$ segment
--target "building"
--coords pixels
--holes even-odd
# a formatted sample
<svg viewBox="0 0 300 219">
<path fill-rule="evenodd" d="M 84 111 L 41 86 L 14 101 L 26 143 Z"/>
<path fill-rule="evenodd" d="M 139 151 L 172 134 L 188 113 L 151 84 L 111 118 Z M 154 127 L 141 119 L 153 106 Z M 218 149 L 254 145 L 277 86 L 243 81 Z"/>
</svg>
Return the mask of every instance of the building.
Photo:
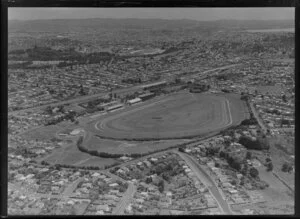
<svg viewBox="0 0 300 219">
<path fill-rule="evenodd" d="M 129 100 L 126 102 L 130 105 L 133 105 L 138 103 L 142 101 L 142 99 L 140 98 L 135 98 L 130 100 Z"/>
<path fill-rule="evenodd" d="M 154 89 L 161 88 L 167 85 L 167 82 L 165 81 L 160 81 L 162 82 L 151 83 L 153 84 L 144 85 L 142 86 L 143 90 L 149 90 Z"/>
<path fill-rule="evenodd" d="M 138 97 L 143 101 L 145 101 L 154 97 L 155 97 L 155 94 L 153 93 L 145 93 L 147 94 L 143 94 Z"/>
<path fill-rule="evenodd" d="M 123 108 L 124 105 L 122 104 L 118 104 L 111 106 L 107 108 L 107 111 L 112 111 Z"/>
</svg>

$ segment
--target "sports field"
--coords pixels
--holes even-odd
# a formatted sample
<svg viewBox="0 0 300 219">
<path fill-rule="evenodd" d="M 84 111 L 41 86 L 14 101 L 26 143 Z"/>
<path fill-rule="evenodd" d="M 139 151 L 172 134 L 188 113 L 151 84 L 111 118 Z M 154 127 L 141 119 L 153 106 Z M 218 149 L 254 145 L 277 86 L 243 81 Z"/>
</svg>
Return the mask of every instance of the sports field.
<svg viewBox="0 0 300 219">
<path fill-rule="evenodd" d="M 230 95 L 201 94 L 185 92 L 173 94 L 164 98 L 137 106 L 128 108 L 117 112 L 110 113 L 90 125 L 90 129 L 97 135 L 105 138 L 122 139 L 148 140 L 155 139 L 174 139 L 205 135 L 240 123 L 246 117 L 245 110 L 245 106 L 238 96 Z"/>
</svg>

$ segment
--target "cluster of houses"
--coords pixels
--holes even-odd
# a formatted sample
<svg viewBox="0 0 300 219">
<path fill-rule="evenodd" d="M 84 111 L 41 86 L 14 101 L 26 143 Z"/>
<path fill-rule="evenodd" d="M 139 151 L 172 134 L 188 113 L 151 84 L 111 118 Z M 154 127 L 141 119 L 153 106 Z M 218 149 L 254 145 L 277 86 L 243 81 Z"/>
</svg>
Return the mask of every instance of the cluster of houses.
<svg viewBox="0 0 300 219">
<path fill-rule="evenodd" d="M 266 97 L 257 97 L 252 99 L 254 105 L 263 121 L 267 126 L 270 130 L 276 129 L 287 128 L 292 128 L 292 130 L 295 126 L 294 110 L 295 104 L 291 101 L 287 102 L 283 102 L 282 97 L 268 96 L 264 96 Z"/>
<path fill-rule="evenodd" d="M 130 182 L 135 183 L 138 187 L 130 204 L 126 207 L 125 212 L 127 214 L 151 214 L 156 213 L 165 214 L 175 214 L 175 212 L 183 212 L 187 210 L 192 211 L 201 210 L 203 211 L 209 208 L 217 208 L 217 205 L 214 199 L 208 191 L 207 187 L 200 181 L 193 172 L 177 154 L 170 153 L 164 154 L 154 157 L 148 157 L 147 159 L 111 170 L 115 174 Z M 156 167 L 160 163 L 164 163 L 168 164 L 170 162 L 176 162 L 181 173 L 172 176 L 170 180 L 168 180 L 168 189 L 161 192 L 158 187 L 158 182 L 163 179 L 155 173 L 151 174 L 151 169 Z M 169 170 L 165 168 L 164 173 L 167 174 Z M 146 178 L 151 178 L 149 183 Z M 139 170 L 139 174 L 135 174 L 137 170 Z M 162 213 L 163 210 L 169 211 Z M 193 202 L 191 199 L 192 196 Z"/>
<path fill-rule="evenodd" d="M 27 214 L 59 214 L 96 215 L 111 214 L 113 209 L 115 208 L 129 185 L 127 183 L 113 178 L 100 172 L 92 171 L 82 171 L 63 169 L 58 170 L 45 167 L 44 168 L 37 166 L 32 165 L 22 168 L 22 166 L 16 170 L 10 171 L 10 177 L 9 184 L 19 187 L 16 191 L 13 187 L 9 186 L 8 198 L 9 204 L 9 212 Z"/>
<path fill-rule="evenodd" d="M 46 119 L 50 117 L 48 116 L 38 112 L 33 113 L 31 112 L 20 112 L 20 113 L 13 115 L 8 115 L 8 133 L 11 135 L 16 135 L 20 133 L 24 132 L 29 129 L 43 125 L 44 125 Z"/>
</svg>

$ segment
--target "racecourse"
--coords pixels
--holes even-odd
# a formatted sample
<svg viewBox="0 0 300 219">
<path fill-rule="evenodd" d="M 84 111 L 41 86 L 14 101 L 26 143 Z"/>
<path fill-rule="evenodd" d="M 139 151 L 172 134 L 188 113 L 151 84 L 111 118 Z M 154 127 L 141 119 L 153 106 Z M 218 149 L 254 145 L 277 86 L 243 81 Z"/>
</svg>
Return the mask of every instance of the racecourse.
<svg viewBox="0 0 300 219">
<path fill-rule="evenodd" d="M 180 92 L 146 103 L 133 107 L 129 107 L 118 112 L 109 113 L 89 125 L 89 129 L 97 135 L 104 138 L 127 140 L 133 139 L 138 140 L 171 139 L 187 138 L 191 137 L 202 136 L 215 132 L 240 123 L 245 117 L 245 110 L 241 100 L 237 97 L 222 95 L 218 95 L 206 93 L 199 93 Z"/>
</svg>

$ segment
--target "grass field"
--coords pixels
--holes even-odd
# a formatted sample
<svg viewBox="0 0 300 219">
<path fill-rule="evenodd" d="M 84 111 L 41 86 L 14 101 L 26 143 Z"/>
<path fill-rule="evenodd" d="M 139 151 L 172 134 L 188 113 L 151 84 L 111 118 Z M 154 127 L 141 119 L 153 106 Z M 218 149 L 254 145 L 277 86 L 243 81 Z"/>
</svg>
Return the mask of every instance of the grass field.
<svg viewBox="0 0 300 219">
<path fill-rule="evenodd" d="M 47 158 L 43 159 L 51 164 L 63 164 L 81 166 L 95 166 L 104 167 L 105 165 L 109 165 L 114 163 L 116 162 L 114 159 L 97 157 L 89 155 L 89 154 L 79 151 L 74 142 L 71 144 L 67 145 L 59 149 L 57 149 L 50 155 Z"/>
<path fill-rule="evenodd" d="M 142 142 L 132 141 L 129 142 L 125 141 L 121 141 L 106 139 L 101 139 L 95 136 L 92 136 L 88 142 L 85 142 L 85 144 L 88 148 L 92 150 L 96 150 L 101 152 L 105 152 L 113 154 L 117 154 L 128 153 L 128 154 L 135 153 L 144 153 L 152 151 L 155 151 L 159 149 L 163 149 L 181 143 L 187 142 L 187 140 L 170 140 L 150 141 L 146 141 Z"/>
<path fill-rule="evenodd" d="M 100 136 L 117 139 L 164 139 L 181 138 L 199 135 L 203 135 L 240 123 L 245 117 L 245 106 L 238 96 L 230 95 L 194 94 L 196 93 L 181 92 L 148 104 L 143 104 L 138 107 L 126 109 L 116 113 L 111 113 L 101 118 L 102 119 L 91 124 L 93 131 Z"/>
</svg>

